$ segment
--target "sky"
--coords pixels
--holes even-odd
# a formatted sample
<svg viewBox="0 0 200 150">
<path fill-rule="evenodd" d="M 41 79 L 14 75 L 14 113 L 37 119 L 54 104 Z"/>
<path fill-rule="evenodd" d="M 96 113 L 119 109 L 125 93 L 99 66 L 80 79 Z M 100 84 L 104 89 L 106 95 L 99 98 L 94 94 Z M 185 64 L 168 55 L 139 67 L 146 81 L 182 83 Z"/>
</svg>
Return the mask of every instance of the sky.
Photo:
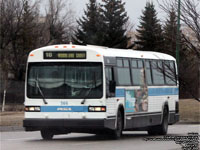
<svg viewBox="0 0 200 150">
<path fill-rule="evenodd" d="M 137 27 L 138 24 L 139 26 L 139 19 L 142 14 L 142 11 L 145 7 L 147 1 L 152 1 L 154 4 L 158 14 L 158 18 L 162 20 L 162 21 L 164 20 L 164 16 L 166 16 L 166 15 L 159 7 L 157 3 L 157 0 L 124 0 L 122 1 L 126 3 L 125 6 L 125 8 L 127 12 L 129 17 L 129 21 Z M 72 6 L 75 13 L 75 16 L 77 19 L 83 16 L 84 9 L 86 9 L 86 4 L 90 1 L 88 0 L 68 0 L 71 4 L 71 8 Z M 43 8 L 47 5 L 47 0 L 42 0 L 43 4 L 42 5 Z M 100 2 L 103 0 L 98 0 L 96 1 Z M 66 0 L 62 0 L 64 1 Z M 41 10 L 43 11 L 45 10 Z"/>
<path fill-rule="evenodd" d="M 127 12 L 131 23 L 132 23 L 136 26 L 139 25 L 139 19 L 142 14 L 142 11 L 145 7 L 147 1 L 151 1 L 149 0 L 124 0 L 122 1 L 126 3 L 125 6 L 125 8 Z M 77 17 L 81 17 L 83 15 L 83 11 L 86 7 L 86 4 L 90 1 L 88 0 L 71 0 L 73 6 L 75 10 L 76 14 Z M 154 4 L 158 14 L 158 18 L 162 20 L 162 21 L 164 20 L 164 16 L 166 16 L 166 14 L 160 9 L 158 5 L 157 0 L 151 0 Z M 99 0 L 97 1 L 102 1 L 100 0 Z"/>
<path fill-rule="evenodd" d="M 162 0 L 121 0 L 126 3 L 125 6 L 125 8 L 127 12 L 129 17 L 129 21 L 134 25 L 134 29 L 135 27 L 136 29 L 139 24 L 140 19 L 139 19 L 142 14 L 142 10 L 144 10 L 146 3 L 150 1 L 154 3 L 156 11 L 157 11 L 157 16 L 159 20 L 160 18 L 161 22 L 164 22 L 166 20 L 166 16 L 167 16 L 165 12 L 160 8 L 158 2 L 156 1 L 159 1 L 159 3 L 162 3 Z M 86 4 L 90 1 L 88 0 L 64 0 L 62 1 L 67 2 L 67 1 L 69 2 L 65 4 L 68 4 L 70 2 L 73 9 L 75 13 L 75 18 L 77 19 L 82 17 L 84 13 L 83 13 L 85 8 L 86 10 Z M 41 0 L 42 4 L 42 7 L 45 8 L 48 0 Z M 196 2 L 200 2 L 200 0 L 193 0 Z M 100 2 L 103 0 L 98 0 L 96 1 Z"/>
</svg>

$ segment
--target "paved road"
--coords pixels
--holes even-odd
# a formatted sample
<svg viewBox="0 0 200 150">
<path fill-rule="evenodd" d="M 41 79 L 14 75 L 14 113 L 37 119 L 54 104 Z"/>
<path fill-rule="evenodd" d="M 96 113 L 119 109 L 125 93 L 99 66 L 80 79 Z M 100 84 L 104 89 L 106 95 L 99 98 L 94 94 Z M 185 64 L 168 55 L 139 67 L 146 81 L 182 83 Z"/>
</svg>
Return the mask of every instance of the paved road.
<svg viewBox="0 0 200 150">
<path fill-rule="evenodd" d="M 1 146 L 0 150 L 83 150 L 122 150 L 176 150 L 180 150 L 181 146 L 173 141 L 145 141 L 144 138 L 163 138 L 163 136 L 148 136 L 146 132 L 124 132 L 123 137 L 119 140 L 114 140 L 103 137 L 96 136 L 91 134 L 80 134 L 74 133 L 66 135 L 60 135 L 54 136 L 54 139 L 50 141 L 46 141 L 42 140 L 40 136 L 40 132 L 29 132 L 19 131 L 17 132 L 1 132 Z M 188 132 L 195 132 L 200 134 L 200 125 L 183 125 L 179 124 L 175 125 L 169 127 L 168 135 L 175 136 L 186 136 Z"/>
</svg>

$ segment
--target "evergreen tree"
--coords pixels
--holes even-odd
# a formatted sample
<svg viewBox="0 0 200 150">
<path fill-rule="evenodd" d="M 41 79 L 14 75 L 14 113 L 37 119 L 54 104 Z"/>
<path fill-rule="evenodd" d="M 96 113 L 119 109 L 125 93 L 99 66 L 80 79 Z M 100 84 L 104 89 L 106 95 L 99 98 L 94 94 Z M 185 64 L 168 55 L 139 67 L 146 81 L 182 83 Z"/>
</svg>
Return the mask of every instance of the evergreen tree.
<svg viewBox="0 0 200 150">
<path fill-rule="evenodd" d="M 105 46 L 117 48 L 127 48 L 127 46 L 129 38 L 127 38 L 126 34 L 126 30 L 124 27 L 129 18 L 128 17 L 124 7 L 125 3 L 121 3 L 123 2 L 120 0 L 105 0 L 103 1 L 104 3 L 103 7 L 101 10 L 103 17 L 104 23 L 102 31 L 103 33 L 103 45 Z"/>
<path fill-rule="evenodd" d="M 97 45 L 101 45 L 101 41 L 100 34 L 101 33 L 100 29 L 101 29 L 100 27 L 103 21 L 102 20 L 101 16 L 99 12 L 99 7 L 96 1 L 97 0 L 90 0 L 89 3 L 88 5 L 87 3 L 87 8 L 84 12 L 85 16 L 84 16 L 80 19 L 77 22 L 79 26 L 76 32 L 75 33 L 75 37 L 73 37 L 73 41 L 74 43 L 83 45 L 88 44 Z"/>
<path fill-rule="evenodd" d="M 166 53 L 175 57 L 176 53 L 175 55 L 176 47 L 176 40 L 177 24 L 177 19 L 175 9 L 174 11 L 173 7 L 169 14 L 169 18 L 166 20 L 164 28 L 164 32 L 165 48 L 165 53 Z"/>
<path fill-rule="evenodd" d="M 147 2 L 146 5 L 145 9 L 143 12 L 143 16 L 142 14 L 140 23 L 139 27 L 138 25 L 139 29 L 137 29 L 138 35 L 136 36 L 138 41 L 135 43 L 138 45 L 138 49 L 148 51 L 154 51 L 163 52 L 164 46 L 164 40 L 161 26 L 160 22 L 157 18 L 157 15 L 154 4 L 151 2 Z"/>
</svg>

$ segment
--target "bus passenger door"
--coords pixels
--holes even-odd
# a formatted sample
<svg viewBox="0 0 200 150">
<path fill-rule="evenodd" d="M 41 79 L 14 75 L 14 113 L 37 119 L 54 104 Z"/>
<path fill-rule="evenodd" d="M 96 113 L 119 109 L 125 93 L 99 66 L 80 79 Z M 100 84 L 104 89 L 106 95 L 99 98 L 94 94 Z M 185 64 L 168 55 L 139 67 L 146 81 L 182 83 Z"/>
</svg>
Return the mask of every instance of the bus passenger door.
<svg viewBox="0 0 200 150">
<path fill-rule="evenodd" d="M 106 98 L 107 114 L 108 112 L 107 117 L 115 116 L 116 114 L 116 110 L 117 102 L 115 97 L 115 93 L 116 83 L 114 79 L 114 70 L 112 66 L 106 66 L 105 71 L 106 88 Z"/>
</svg>

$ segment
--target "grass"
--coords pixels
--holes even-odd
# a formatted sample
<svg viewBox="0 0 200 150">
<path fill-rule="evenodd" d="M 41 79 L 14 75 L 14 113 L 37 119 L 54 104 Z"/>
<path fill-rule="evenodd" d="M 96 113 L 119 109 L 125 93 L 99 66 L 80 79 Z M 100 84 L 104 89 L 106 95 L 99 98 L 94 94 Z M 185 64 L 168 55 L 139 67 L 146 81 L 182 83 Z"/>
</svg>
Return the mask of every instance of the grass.
<svg viewBox="0 0 200 150">
<path fill-rule="evenodd" d="M 200 102 L 197 101 L 192 99 L 182 99 L 184 100 L 180 100 L 179 106 L 180 114 L 180 122 L 196 122 L 200 123 Z"/>
<path fill-rule="evenodd" d="M 180 122 L 196 122 L 200 123 L 200 102 L 198 102 L 192 99 L 183 99 L 185 100 L 180 100 L 179 106 L 180 114 Z M 5 110 L 7 111 L 3 112 L 0 112 L 0 118 L 1 118 L 0 122 L 0 126 L 22 126 L 22 122 L 24 118 L 23 105 L 13 105 L 15 106 L 10 105 L 8 106 L 6 106 Z"/>
<path fill-rule="evenodd" d="M 20 111 L 10 111 L 8 112 L 1 112 L 0 115 L 1 120 L 0 121 L 0 126 L 22 126 L 22 122 L 24 118 L 24 112 Z"/>
<path fill-rule="evenodd" d="M 6 104 L 4 109 L 6 112 L 13 111 L 17 111 L 15 112 L 22 111 L 24 110 L 24 105 L 20 104 Z M 0 105 L 0 110 L 2 110 L 2 105 Z"/>
</svg>

